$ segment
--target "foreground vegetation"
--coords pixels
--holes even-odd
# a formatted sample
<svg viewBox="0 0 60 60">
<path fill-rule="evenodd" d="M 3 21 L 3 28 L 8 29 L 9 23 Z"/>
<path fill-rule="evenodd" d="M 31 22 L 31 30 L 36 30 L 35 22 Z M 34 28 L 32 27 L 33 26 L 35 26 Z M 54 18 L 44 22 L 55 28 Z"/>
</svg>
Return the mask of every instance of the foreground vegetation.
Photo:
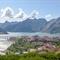
<svg viewBox="0 0 60 60">
<path fill-rule="evenodd" d="M 48 37 L 44 38 L 45 37 L 42 38 L 38 36 L 28 37 L 30 36 L 24 36 L 20 38 L 17 38 L 15 42 L 9 47 L 7 47 L 9 48 L 5 51 L 9 53 L 10 52 L 17 53 L 15 52 L 22 54 L 24 52 L 28 52 L 32 49 L 34 49 L 36 51 L 41 51 L 42 50 L 43 52 L 43 50 L 48 51 L 56 51 L 60 50 L 60 40 L 56 38 L 51 38 L 53 39 L 49 38 L 51 40 L 47 40 Z M 40 49 L 40 50 L 39 50 L 39 49 Z"/>
<path fill-rule="evenodd" d="M 0 60 L 60 60 L 60 39 L 55 38 L 51 40 L 52 39 L 48 40 L 46 39 L 49 37 L 47 37 L 43 39 L 41 39 L 41 38 L 37 36 L 38 37 L 34 36 L 36 37 L 27 37 L 17 38 L 15 42 L 4 52 L 7 54 L 3 55 L 0 55 Z"/>
<path fill-rule="evenodd" d="M 60 53 L 53 53 L 55 52 L 51 53 L 50 52 L 48 53 L 39 53 L 33 52 L 35 53 L 30 53 L 18 55 L 12 54 L 0 55 L 0 60 L 60 60 Z"/>
</svg>

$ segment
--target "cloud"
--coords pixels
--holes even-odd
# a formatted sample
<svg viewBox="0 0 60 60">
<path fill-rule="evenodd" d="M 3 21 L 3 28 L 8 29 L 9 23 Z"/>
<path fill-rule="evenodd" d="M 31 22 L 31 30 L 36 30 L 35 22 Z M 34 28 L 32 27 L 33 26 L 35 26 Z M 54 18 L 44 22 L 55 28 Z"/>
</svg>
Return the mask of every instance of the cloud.
<svg viewBox="0 0 60 60">
<path fill-rule="evenodd" d="M 19 12 L 13 17 L 15 18 L 26 19 L 27 18 L 27 14 L 20 8 L 19 7 Z"/>
<path fill-rule="evenodd" d="M 15 13 L 12 8 L 8 7 L 1 9 L 0 18 L 0 22 L 11 21 L 9 22 L 14 21 L 23 21 L 27 19 L 28 18 L 35 19 L 33 18 L 38 18 L 39 12 L 35 10 L 34 9 L 31 13 L 27 14 L 26 14 L 24 10 L 20 8 L 18 9 L 18 13 Z"/>
<path fill-rule="evenodd" d="M 48 18 L 51 17 L 51 14 L 49 14 L 44 17 Z"/>
<path fill-rule="evenodd" d="M 35 19 L 33 18 L 38 18 L 39 12 L 35 10 L 33 10 L 31 14 L 29 16 L 29 18 Z"/>
<path fill-rule="evenodd" d="M 29 14 L 27 15 L 21 8 L 17 9 L 20 11 L 18 13 L 14 15 L 14 12 L 12 8 L 8 7 L 7 7 L 3 9 L 1 9 L 1 18 L 6 19 L 11 18 L 15 18 L 13 19 L 18 18 L 22 19 L 31 18 L 38 18 L 39 12 L 35 10 L 34 10 Z"/>
<path fill-rule="evenodd" d="M 46 15 L 45 18 L 49 21 L 51 18 L 52 20 L 52 15 L 50 14 Z"/>
<path fill-rule="evenodd" d="M 14 12 L 12 8 L 8 7 L 4 8 L 6 9 L 1 9 L 1 15 L 2 13 L 1 18 L 13 18 L 13 16 Z"/>
</svg>

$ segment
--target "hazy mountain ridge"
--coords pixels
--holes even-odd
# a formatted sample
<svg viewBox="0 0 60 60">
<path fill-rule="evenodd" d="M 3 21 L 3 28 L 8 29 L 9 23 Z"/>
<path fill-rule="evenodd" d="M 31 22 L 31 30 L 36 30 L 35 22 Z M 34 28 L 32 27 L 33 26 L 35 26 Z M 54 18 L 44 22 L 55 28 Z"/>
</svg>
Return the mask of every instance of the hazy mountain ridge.
<svg viewBox="0 0 60 60">
<path fill-rule="evenodd" d="M 60 33 L 60 17 L 56 19 L 53 19 L 47 23 L 43 29 L 42 30 L 42 31 L 52 33 Z"/>
<path fill-rule="evenodd" d="M 26 19 L 25 21 L 21 22 L 14 22 L 16 23 L 12 22 L 14 23 L 10 22 L 7 22 L 0 24 L 0 27 L 7 31 L 12 32 L 39 32 L 41 29 L 47 22 L 45 19 L 41 18 L 42 19 Z M 3 26 L 3 27 L 2 28 L 2 26 Z"/>
<path fill-rule="evenodd" d="M 10 22 L 6 21 L 5 23 L 0 23 L 0 27 L 2 28 L 6 31 L 11 32 L 41 32 L 54 33 L 60 33 L 60 16 L 59 18 L 53 19 L 49 21 L 45 20 L 47 19 L 41 18 L 38 19 L 34 18 L 36 19 L 31 19 L 27 18 L 27 19 L 21 22 Z M 2 26 L 3 26 L 4 27 L 2 27 Z"/>
<path fill-rule="evenodd" d="M 0 34 L 7 34 L 7 33 L 4 29 L 0 28 Z"/>
</svg>

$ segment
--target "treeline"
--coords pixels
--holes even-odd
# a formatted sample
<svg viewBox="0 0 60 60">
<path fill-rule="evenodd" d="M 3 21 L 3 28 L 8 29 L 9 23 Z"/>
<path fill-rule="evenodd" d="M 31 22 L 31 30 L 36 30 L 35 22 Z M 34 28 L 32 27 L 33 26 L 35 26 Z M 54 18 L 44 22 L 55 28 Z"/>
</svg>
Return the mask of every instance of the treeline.
<svg viewBox="0 0 60 60">
<path fill-rule="evenodd" d="M 21 38 L 17 38 L 14 44 L 14 43 L 11 46 L 7 48 L 6 52 L 13 52 L 13 53 L 16 53 L 17 52 L 21 54 L 26 51 L 29 52 L 30 49 L 38 49 L 39 47 L 45 46 L 44 44 L 46 44 L 46 43 L 50 44 L 50 46 L 53 46 L 54 45 L 56 47 L 56 50 L 59 50 L 60 47 L 60 41 L 56 41 L 56 42 L 47 42 L 46 40 L 44 41 L 44 40 L 41 41 L 41 40 L 37 39 L 38 37 L 35 36 L 33 40 L 33 37 L 30 38 L 29 37 L 21 37 Z M 51 49 L 49 48 L 49 49 Z M 32 39 L 32 40 L 31 39 Z M 58 49 L 57 49 L 58 48 Z"/>
<path fill-rule="evenodd" d="M 47 53 L 40 53 L 40 54 L 35 52 L 34 53 L 30 53 L 18 55 L 12 54 L 0 55 L 0 60 L 60 60 L 60 53 L 56 53 L 52 52 L 51 54 L 51 52 Z"/>
</svg>

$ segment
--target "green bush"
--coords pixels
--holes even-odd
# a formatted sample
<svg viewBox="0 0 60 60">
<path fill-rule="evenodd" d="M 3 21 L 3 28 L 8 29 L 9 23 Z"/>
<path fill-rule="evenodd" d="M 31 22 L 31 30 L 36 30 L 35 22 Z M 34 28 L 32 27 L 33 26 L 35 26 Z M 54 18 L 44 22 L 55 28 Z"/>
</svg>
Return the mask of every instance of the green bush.
<svg viewBox="0 0 60 60">
<path fill-rule="evenodd" d="M 0 60 L 60 60 L 60 53 L 57 54 L 53 53 L 40 53 L 42 54 L 36 53 L 35 52 L 33 53 L 22 54 L 18 55 L 12 54 L 0 55 Z"/>
</svg>

